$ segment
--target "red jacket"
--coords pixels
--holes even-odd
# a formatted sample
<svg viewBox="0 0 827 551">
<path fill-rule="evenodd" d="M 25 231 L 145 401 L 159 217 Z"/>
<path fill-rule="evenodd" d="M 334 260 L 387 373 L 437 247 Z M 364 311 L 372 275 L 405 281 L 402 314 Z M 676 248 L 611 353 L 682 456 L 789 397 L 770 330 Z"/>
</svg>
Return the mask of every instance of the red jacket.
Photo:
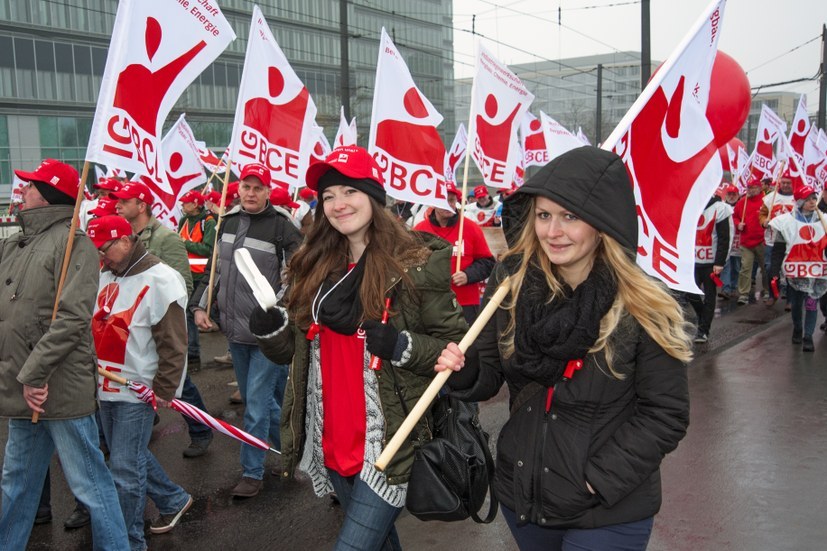
<svg viewBox="0 0 827 551">
<path fill-rule="evenodd" d="M 733 220 L 737 230 L 739 224 L 743 222 L 745 225 L 744 229 L 740 232 L 740 243 L 742 247 L 749 248 L 753 248 L 763 243 L 764 239 L 764 229 L 759 220 L 759 213 L 760 209 L 763 204 L 763 193 L 750 198 L 744 196 L 734 205 Z M 744 204 L 746 200 L 746 212 Z"/>
</svg>

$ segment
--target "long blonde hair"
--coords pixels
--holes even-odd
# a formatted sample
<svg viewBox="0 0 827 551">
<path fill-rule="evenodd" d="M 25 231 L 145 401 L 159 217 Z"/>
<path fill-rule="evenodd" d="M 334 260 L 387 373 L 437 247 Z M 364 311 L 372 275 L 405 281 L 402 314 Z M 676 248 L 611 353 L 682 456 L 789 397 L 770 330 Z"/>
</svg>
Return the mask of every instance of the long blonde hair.
<svg viewBox="0 0 827 551">
<path fill-rule="evenodd" d="M 609 373 L 621 380 L 623 375 L 613 369 L 613 352 L 610 340 L 625 311 L 634 316 L 649 336 L 671 356 L 687 364 L 692 358 L 692 352 L 690 332 L 681 307 L 664 286 L 643 272 L 614 238 L 602 232 L 596 255 L 605 262 L 617 283 L 617 294 L 610 311 L 601 319 L 599 336 L 588 353 L 592 354 L 603 351 Z M 502 307 L 510 312 L 510 320 L 503 337 L 505 357 L 510 357 L 514 351 L 514 330 L 516 323 L 516 304 L 528 268 L 532 265 L 541 269 L 549 288 L 548 302 L 559 299 L 563 296 L 563 285 L 555 274 L 554 267 L 540 245 L 535 233 L 533 198 L 526 212 L 526 219 L 516 244 L 504 255 L 503 260 L 513 256 L 520 259 L 517 269 L 510 279 L 510 299 L 504 302 Z"/>
</svg>

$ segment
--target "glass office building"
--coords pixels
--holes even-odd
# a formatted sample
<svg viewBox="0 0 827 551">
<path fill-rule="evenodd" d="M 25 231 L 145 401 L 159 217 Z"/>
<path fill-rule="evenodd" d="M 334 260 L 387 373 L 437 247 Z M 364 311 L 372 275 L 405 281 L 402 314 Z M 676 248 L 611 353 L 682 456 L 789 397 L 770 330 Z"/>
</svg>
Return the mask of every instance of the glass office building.
<svg viewBox="0 0 827 551">
<path fill-rule="evenodd" d="M 118 4 L 117 0 L 0 0 L 0 203 L 8 200 L 13 168 L 33 169 L 42 158 L 54 157 L 81 167 L 84 157 Z M 341 101 L 340 1 L 348 2 L 349 83 L 351 114 L 357 118 L 361 145 L 367 145 L 380 31 L 383 25 L 394 39 L 420 88 L 445 118 L 444 129 L 454 128 L 452 3 L 435 0 L 389 0 L 378 3 L 368 0 L 263 0 L 258 3 L 282 49 L 314 98 L 319 112 L 317 120 L 331 140 L 338 126 Z M 248 0 L 219 0 L 219 6 L 239 37 L 184 93 L 167 119 L 168 126 L 184 111 L 196 137 L 215 149 L 223 149 L 229 140 L 254 3 Z"/>
</svg>

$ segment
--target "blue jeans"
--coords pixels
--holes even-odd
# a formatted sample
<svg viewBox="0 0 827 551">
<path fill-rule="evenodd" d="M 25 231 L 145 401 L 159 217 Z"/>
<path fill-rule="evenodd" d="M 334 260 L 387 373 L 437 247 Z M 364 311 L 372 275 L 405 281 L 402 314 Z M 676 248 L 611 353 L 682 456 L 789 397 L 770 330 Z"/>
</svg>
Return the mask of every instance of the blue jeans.
<svg viewBox="0 0 827 551">
<path fill-rule="evenodd" d="M 194 406 L 206 412 L 207 409 L 198 389 L 192 381 L 188 373 L 185 378 L 180 399 L 185 402 Z M 190 439 L 193 441 L 206 440 L 210 438 L 212 430 L 209 426 L 194 420 L 187 416 L 182 414 L 183 419 L 187 422 Z"/>
<path fill-rule="evenodd" d="M 144 513 L 147 496 L 151 498 L 162 515 L 171 514 L 181 510 L 190 497 L 188 493 L 169 479 L 155 457 L 148 448 L 155 412 L 148 404 L 140 403 L 101 401 L 101 419 L 105 435 L 110 448 L 110 467 L 129 536 L 129 546 L 132 551 L 147 549 L 144 534 Z"/>
<path fill-rule="evenodd" d="M 344 522 L 340 530 L 334 551 L 350 550 L 359 551 L 401 551 L 402 547 L 394 524 L 402 509 L 391 506 L 380 497 L 358 476 L 344 477 L 334 471 L 327 469 L 332 485 L 345 514 Z"/>
<path fill-rule="evenodd" d="M 229 346 L 237 382 L 245 406 L 244 419 L 244 430 L 255 436 L 264 440 L 269 440 L 276 449 L 280 449 L 280 423 L 281 405 L 287 378 L 287 366 L 276 364 L 267 359 L 257 346 L 230 342 Z M 265 451 L 248 445 L 241 445 L 240 460 L 243 471 L 243 476 L 259 480 L 263 479 L 264 471 Z"/>
<path fill-rule="evenodd" d="M 29 538 L 47 470 L 53 454 L 57 450 L 65 477 L 72 492 L 90 511 L 94 549 L 121 551 L 127 547 L 127 533 L 112 476 L 105 463 L 99 447 L 98 432 L 93 414 L 81 418 L 61 420 L 40 420 L 36 425 L 27 419 L 9 419 L 9 430 L 2 475 L 2 514 L 0 518 L 0 549 L 11 551 L 24 550 Z"/>
<path fill-rule="evenodd" d="M 720 277 L 723 283 L 722 291 L 730 294 L 737 291 L 737 287 L 738 279 L 741 267 L 741 256 L 730 256 L 724 267 Z"/>
<path fill-rule="evenodd" d="M 546 528 L 530 523 L 518 527 L 515 512 L 501 504 L 501 510 L 520 551 L 645 551 L 653 526 L 653 517 L 637 521 L 600 527 L 592 529 L 562 529 Z"/>
<path fill-rule="evenodd" d="M 787 297 L 791 306 L 791 313 L 794 331 L 803 331 L 803 336 L 808 337 L 812 337 L 816 325 L 818 312 L 817 303 L 818 305 L 818 299 L 811 299 L 811 308 L 805 308 L 808 297 L 807 293 L 795 289 L 791 286 L 788 286 L 787 293 Z M 804 321 L 802 329 L 802 312 Z"/>
</svg>

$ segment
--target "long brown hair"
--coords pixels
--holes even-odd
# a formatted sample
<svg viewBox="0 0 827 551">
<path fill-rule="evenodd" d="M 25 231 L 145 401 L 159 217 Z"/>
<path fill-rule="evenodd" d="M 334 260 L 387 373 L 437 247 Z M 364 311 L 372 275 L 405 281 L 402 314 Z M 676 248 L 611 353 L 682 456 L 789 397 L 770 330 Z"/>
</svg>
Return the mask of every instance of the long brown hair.
<svg viewBox="0 0 827 551">
<path fill-rule="evenodd" d="M 688 323 L 684 318 L 681 307 L 663 285 L 644 273 L 626 253 L 622 246 L 610 236 L 601 232 L 601 242 L 596 251 L 597 257 L 602 259 L 610 268 L 618 285 L 617 295 L 611 309 L 601 320 L 599 337 L 589 352 L 593 354 L 603 349 L 609 373 L 618 378 L 623 378 L 612 366 L 613 353 L 610 338 L 625 311 L 637 320 L 649 336 L 671 356 L 683 362 L 689 362 L 693 357 Z M 520 262 L 516 272 L 510 279 L 510 300 L 502 306 L 510 312 L 510 321 L 503 337 L 505 357 L 511 356 L 514 351 L 514 333 L 517 298 L 529 265 L 534 264 L 542 269 L 549 288 L 548 302 L 558 299 L 563 295 L 562 285 L 551 262 L 543 251 L 535 234 L 534 199 L 525 210 L 526 218 L 517 242 L 504 256 L 520 255 Z"/>
<path fill-rule="evenodd" d="M 348 245 L 347 237 L 337 231 L 330 223 L 324 213 L 321 200 L 316 209 L 315 217 L 303 244 L 290 260 L 286 278 L 291 282 L 287 306 L 290 314 L 297 326 L 303 329 L 312 324 L 311 304 L 319 288 L 326 279 L 337 281 L 346 274 Z M 369 196 L 373 214 L 366 233 L 365 268 L 359 294 L 363 310 L 363 319 L 380 319 L 383 315 L 385 294 L 392 274 L 411 284 L 400 262 L 401 255 L 423 246 L 405 226 L 399 222 L 375 199 Z"/>
</svg>

